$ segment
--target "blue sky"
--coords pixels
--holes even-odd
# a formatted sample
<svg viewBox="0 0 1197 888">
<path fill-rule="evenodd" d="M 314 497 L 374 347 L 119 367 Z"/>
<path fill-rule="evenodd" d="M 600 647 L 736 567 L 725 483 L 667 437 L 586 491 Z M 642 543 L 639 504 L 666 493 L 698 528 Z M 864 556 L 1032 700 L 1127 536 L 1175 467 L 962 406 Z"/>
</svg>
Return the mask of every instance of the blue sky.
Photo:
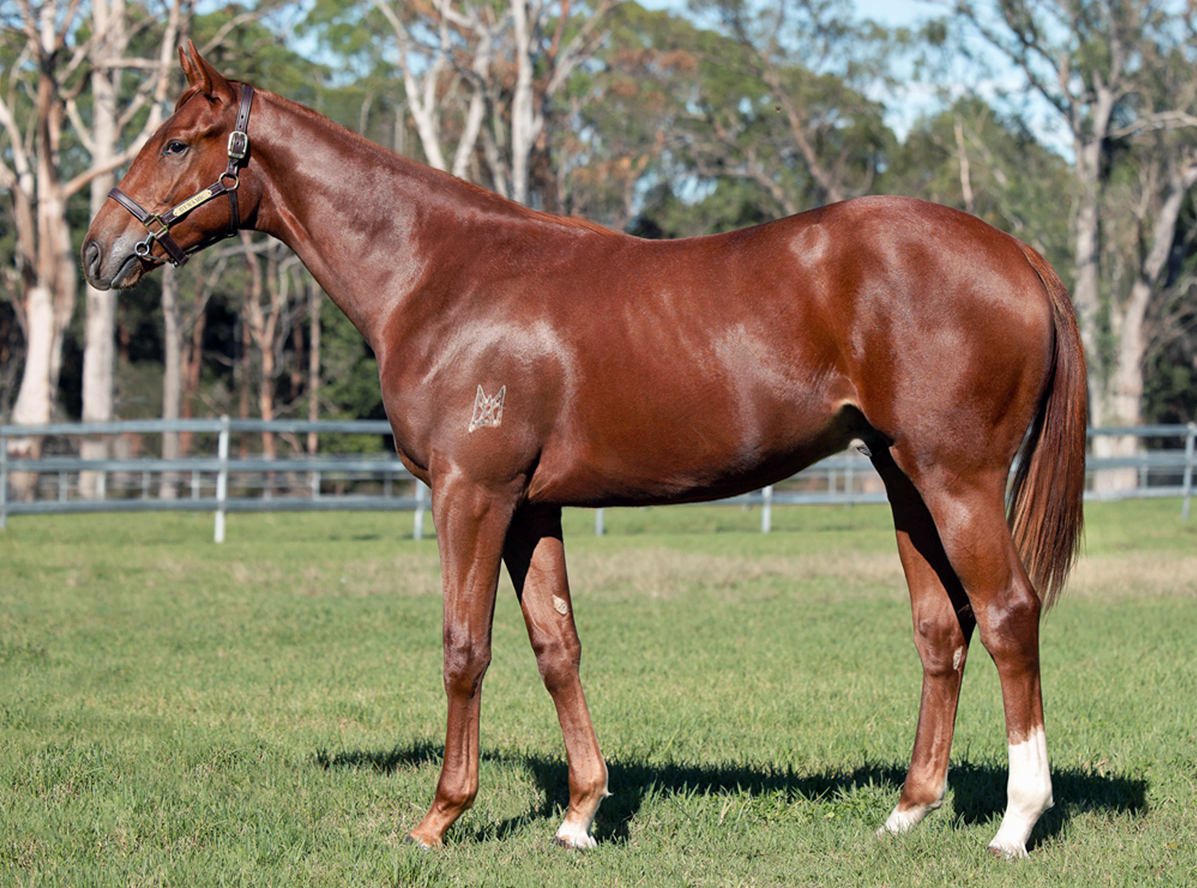
<svg viewBox="0 0 1197 888">
<path fill-rule="evenodd" d="M 909 26 L 924 18 L 933 17 L 941 8 L 934 4 L 917 0 L 856 0 L 855 5 L 858 15 L 862 18 L 868 18 L 892 26 Z"/>
<path fill-rule="evenodd" d="M 887 107 L 887 122 L 902 139 L 920 115 L 933 111 L 942 104 L 936 93 L 936 87 L 946 87 L 958 94 L 972 89 L 989 98 L 1003 91 L 1017 95 L 1024 89 L 1022 79 L 993 49 L 987 50 L 978 37 L 974 48 L 980 55 L 988 58 L 993 73 L 987 80 L 974 82 L 969 78 L 977 75 L 961 68 L 956 74 L 960 82 L 910 83 L 900 95 L 887 88 L 884 95 L 873 96 Z M 947 12 L 946 3 L 931 0 L 853 0 L 857 15 L 893 27 L 912 27 L 925 20 L 943 16 Z M 1044 144 L 1066 157 L 1072 157 L 1071 136 L 1041 98 L 1030 94 L 1027 108 L 1028 122 Z M 684 13 L 688 0 L 639 0 L 646 7 Z"/>
</svg>

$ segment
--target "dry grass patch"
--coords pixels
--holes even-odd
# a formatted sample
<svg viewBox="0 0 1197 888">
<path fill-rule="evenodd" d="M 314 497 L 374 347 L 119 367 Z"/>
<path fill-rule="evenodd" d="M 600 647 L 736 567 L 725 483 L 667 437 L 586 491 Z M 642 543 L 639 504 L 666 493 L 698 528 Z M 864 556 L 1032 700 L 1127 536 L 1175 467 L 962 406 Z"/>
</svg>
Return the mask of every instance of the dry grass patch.
<svg viewBox="0 0 1197 888">
<path fill-rule="evenodd" d="M 439 595 L 441 591 L 440 567 L 436 557 L 412 553 L 392 557 L 295 565 L 263 560 L 259 562 L 233 561 L 225 566 L 233 584 L 246 589 L 291 587 L 294 594 L 306 597 L 366 597 L 390 595 L 405 596 Z"/>
<path fill-rule="evenodd" d="M 587 551 L 569 556 L 570 583 L 575 591 L 620 598 L 631 597 L 670 601 L 682 594 L 692 594 L 696 588 L 728 601 L 737 601 L 788 588 L 800 596 L 828 600 L 843 600 L 887 591 L 899 599 L 907 595 L 898 555 L 842 552 L 791 557 L 699 554 L 654 547 L 624 550 L 617 558 L 603 552 Z"/>
<path fill-rule="evenodd" d="M 1110 556 L 1095 556 L 1082 558 L 1075 568 L 1068 587 L 1067 595 L 1082 598 L 1113 601 L 1135 598 L 1176 598 L 1197 597 L 1197 557 L 1171 554 L 1164 558 L 1157 552 L 1128 552 Z"/>
</svg>

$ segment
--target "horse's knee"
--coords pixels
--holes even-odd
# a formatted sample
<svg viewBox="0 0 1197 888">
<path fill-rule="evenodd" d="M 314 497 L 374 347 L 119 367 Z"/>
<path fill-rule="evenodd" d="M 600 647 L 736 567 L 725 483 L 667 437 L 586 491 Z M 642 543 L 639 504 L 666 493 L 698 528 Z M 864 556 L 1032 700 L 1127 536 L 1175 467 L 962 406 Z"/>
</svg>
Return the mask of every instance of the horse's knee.
<svg viewBox="0 0 1197 888">
<path fill-rule="evenodd" d="M 914 642 L 925 673 L 937 677 L 945 677 L 963 670 L 968 648 L 968 638 L 955 614 L 950 612 L 920 613 L 916 611 L 914 622 Z"/>
<path fill-rule="evenodd" d="M 444 675 L 446 690 L 451 694 L 473 695 L 481 684 L 491 660 L 490 644 L 479 642 L 466 635 L 446 633 L 444 643 Z"/>
</svg>

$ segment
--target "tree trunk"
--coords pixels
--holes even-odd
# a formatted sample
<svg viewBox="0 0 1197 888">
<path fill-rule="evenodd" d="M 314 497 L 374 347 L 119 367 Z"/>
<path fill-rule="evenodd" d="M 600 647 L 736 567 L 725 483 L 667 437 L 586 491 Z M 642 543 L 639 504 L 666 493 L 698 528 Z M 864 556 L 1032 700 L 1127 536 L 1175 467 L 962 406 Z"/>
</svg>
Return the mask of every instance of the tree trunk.
<svg viewBox="0 0 1197 888">
<path fill-rule="evenodd" d="M 25 286 L 26 359 L 22 380 L 12 415 L 13 424 L 30 425 L 50 422 L 61 368 L 63 340 L 73 313 L 77 289 L 77 279 L 66 214 L 68 198 L 56 165 L 64 111 L 58 98 L 51 68 L 56 46 L 43 46 L 36 100 L 36 204 L 35 209 L 36 243 L 18 244 Z M 10 440 L 9 451 L 13 457 L 38 458 L 43 443 L 38 436 Z M 36 479 L 21 472 L 11 475 L 14 498 L 32 499 Z"/>
<path fill-rule="evenodd" d="M 1100 218 L 1099 209 L 1101 186 L 1099 182 L 1100 143 L 1095 141 L 1078 144 L 1075 172 L 1079 188 L 1074 226 L 1074 274 L 1073 299 L 1085 351 L 1090 360 L 1089 388 L 1091 421 L 1094 426 L 1104 424 L 1100 401 L 1100 387 L 1101 366 L 1098 360 L 1098 323 L 1100 303 Z"/>
<path fill-rule="evenodd" d="M 1107 426 L 1136 426 L 1142 423 L 1142 400 L 1144 385 L 1144 362 L 1147 350 L 1146 320 L 1152 296 L 1159 286 L 1173 244 L 1182 207 L 1189 191 L 1197 181 L 1197 158 L 1184 157 L 1179 166 L 1173 165 L 1165 200 L 1155 213 L 1151 245 L 1124 305 L 1111 305 L 1113 328 L 1116 338 L 1116 363 L 1100 391 L 1101 410 Z M 1098 457 L 1130 457 L 1138 453 L 1140 438 L 1128 436 L 1097 436 L 1094 441 L 1094 455 Z M 1095 477 L 1095 489 L 1104 492 L 1135 488 L 1140 482 L 1135 468 L 1100 470 Z"/>
<path fill-rule="evenodd" d="M 182 394 L 182 348 L 183 328 L 178 296 L 177 274 L 174 267 L 168 265 L 163 268 L 162 287 L 162 304 L 164 320 L 164 359 L 162 420 L 176 420 L 180 418 Z M 176 431 L 165 431 L 162 437 L 162 459 L 177 459 L 180 455 L 180 434 Z M 162 499 L 176 499 L 178 486 L 178 473 L 171 471 L 162 473 L 158 495 Z"/>
<path fill-rule="evenodd" d="M 38 425 L 49 423 L 54 387 L 52 381 L 51 356 L 55 348 L 54 341 L 56 337 L 52 296 L 46 286 L 36 284 L 26 290 L 24 304 L 24 314 L 26 322 L 26 352 L 24 369 L 17 399 L 13 407 L 11 419 L 14 425 Z M 10 459 L 40 459 L 43 440 L 39 435 L 19 438 L 7 438 L 6 443 Z M 14 472 L 9 475 L 11 499 L 26 501 L 33 500 L 37 477 L 34 473 Z"/>
<path fill-rule="evenodd" d="M 308 419 L 314 423 L 319 417 L 320 363 L 321 327 L 320 316 L 322 304 L 322 291 L 314 279 L 309 280 L 308 298 L 310 331 L 309 335 L 308 392 Z M 316 455 L 318 448 L 318 441 L 316 432 L 309 432 L 307 439 L 307 450 L 310 455 Z"/>
<path fill-rule="evenodd" d="M 82 422 L 106 422 L 113 419 L 115 360 L 116 290 L 100 291 L 86 284 L 85 340 L 82 375 Z M 118 67 L 98 64 L 91 76 L 93 107 L 93 163 L 104 166 L 110 164 L 116 155 L 118 102 L 120 71 Z M 97 62 L 120 58 L 125 52 L 124 0 L 116 0 L 111 6 L 104 0 L 94 0 L 93 5 L 93 20 L 97 33 L 107 35 L 96 49 Z M 109 172 L 94 177 L 90 186 L 90 209 L 92 218 L 99 212 L 115 182 L 115 173 Z M 80 473 L 79 492 L 84 499 L 104 499 L 106 483 L 105 472 L 88 472 Z M 103 460 L 109 455 L 108 437 L 102 436 L 82 441 L 80 454 L 83 459 Z"/>
<path fill-rule="evenodd" d="M 534 38 L 527 15 L 527 0 L 511 0 L 514 26 L 514 49 L 517 71 L 511 102 L 511 199 L 527 205 L 529 195 L 529 173 L 531 153 L 543 119 L 536 113 L 533 77 L 532 42 Z"/>
</svg>

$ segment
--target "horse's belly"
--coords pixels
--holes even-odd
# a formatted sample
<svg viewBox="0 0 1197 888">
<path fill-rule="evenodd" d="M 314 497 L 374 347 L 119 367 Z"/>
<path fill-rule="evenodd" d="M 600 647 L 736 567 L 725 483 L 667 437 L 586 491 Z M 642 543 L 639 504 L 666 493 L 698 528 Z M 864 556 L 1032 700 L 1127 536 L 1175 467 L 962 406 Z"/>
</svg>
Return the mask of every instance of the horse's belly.
<svg viewBox="0 0 1197 888">
<path fill-rule="evenodd" d="M 572 423 L 546 447 L 529 490 L 530 500 L 565 505 L 646 505 L 714 499 L 751 491 L 790 475 L 841 448 L 860 430 L 855 426 L 859 415 L 808 391 L 804 397 L 795 393 L 787 400 L 767 398 L 738 398 L 729 390 L 709 391 L 698 397 L 665 399 L 650 390 L 622 399 L 597 399 L 590 406 L 570 411 Z"/>
</svg>

